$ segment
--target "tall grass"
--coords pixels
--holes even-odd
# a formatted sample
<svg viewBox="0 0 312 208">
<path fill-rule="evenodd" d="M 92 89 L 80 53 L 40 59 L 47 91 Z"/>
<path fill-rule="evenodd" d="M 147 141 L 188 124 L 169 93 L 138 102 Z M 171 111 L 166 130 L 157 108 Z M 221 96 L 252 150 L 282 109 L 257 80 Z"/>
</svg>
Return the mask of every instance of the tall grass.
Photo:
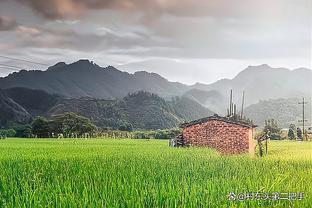
<svg viewBox="0 0 312 208">
<path fill-rule="evenodd" d="M 169 148 L 167 141 L 151 140 L 102 139 L 92 140 L 60 140 L 10 139 L 0 140 L 0 207 L 261 207 L 312 207 L 312 143 L 306 142 L 269 142 L 269 156 L 262 159 L 246 155 L 240 156 L 221 156 L 213 150 L 205 148 Z M 231 192 L 258 192 L 305 192 L 305 199 L 292 201 L 282 200 L 276 201 L 270 200 L 229 201 L 227 195 Z"/>
</svg>

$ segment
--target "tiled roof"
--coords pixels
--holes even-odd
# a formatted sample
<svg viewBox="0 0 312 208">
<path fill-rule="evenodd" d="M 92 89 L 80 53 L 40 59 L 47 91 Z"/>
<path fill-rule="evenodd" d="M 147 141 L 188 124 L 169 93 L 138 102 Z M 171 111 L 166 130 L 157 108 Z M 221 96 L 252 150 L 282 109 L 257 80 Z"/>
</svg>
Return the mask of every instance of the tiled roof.
<svg viewBox="0 0 312 208">
<path fill-rule="evenodd" d="M 204 123 L 211 120 L 215 120 L 222 121 L 224 122 L 238 125 L 250 128 L 254 128 L 257 127 L 256 125 L 239 120 L 232 118 L 226 117 L 222 117 L 216 114 L 212 115 L 214 116 L 211 116 L 203 118 L 186 123 L 181 124 L 180 127 L 183 128 L 195 125 Z"/>
</svg>

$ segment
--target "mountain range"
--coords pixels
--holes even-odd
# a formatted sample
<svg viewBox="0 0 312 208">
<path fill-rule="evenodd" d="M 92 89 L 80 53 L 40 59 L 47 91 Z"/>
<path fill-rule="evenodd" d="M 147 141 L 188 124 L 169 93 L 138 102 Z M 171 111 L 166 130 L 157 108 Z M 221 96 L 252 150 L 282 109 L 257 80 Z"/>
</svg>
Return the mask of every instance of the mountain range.
<svg viewBox="0 0 312 208">
<path fill-rule="evenodd" d="M 302 68 L 291 70 L 284 68 L 271 68 L 270 66 L 263 64 L 265 65 L 253 66 L 249 66 L 232 79 L 223 79 L 209 85 L 198 83 L 191 87 L 204 91 L 216 91 L 224 98 L 223 102 L 228 100 L 230 90 L 233 89 L 234 93 L 234 102 L 240 105 L 242 97 L 242 92 L 245 91 L 246 98 L 245 101 L 246 106 L 257 103 L 261 100 L 265 100 L 283 98 L 290 98 L 311 97 L 312 93 L 312 71 L 306 68 Z M 205 101 L 209 103 L 209 98 Z"/>
<path fill-rule="evenodd" d="M 170 124 L 183 120 L 187 120 L 200 117 L 213 112 L 224 115 L 227 109 L 230 89 L 234 91 L 234 102 L 241 107 L 242 92 L 245 92 L 245 113 L 258 124 L 263 123 L 263 114 L 267 117 L 278 116 L 273 113 L 273 109 L 264 106 L 263 100 L 275 104 L 280 102 L 287 103 L 292 99 L 304 97 L 311 98 L 312 92 L 312 70 L 302 68 L 291 70 L 284 68 L 273 68 L 267 65 L 249 66 L 232 79 L 222 79 L 210 84 L 197 83 L 193 85 L 187 85 L 176 82 L 171 82 L 157 74 L 143 71 L 131 73 L 121 71 L 112 66 L 101 67 L 88 60 L 80 60 L 71 64 L 61 62 L 50 67 L 45 71 L 36 70 L 15 72 L 6 77 L 0 78 L 0 88 L 4 91 L 12 106 L 16 104 L 26 110 L 28 114 L 33 116 L 70 110 L 87 115 L 90 110 L 85 106 L 104 106 L 100 112 L 112 105 L 119 108 L 126 102 L 126 106 L 132 102 L 127 103 L 127 97 L 140 91 L 148 92 L 157 95 L 157 99 L 152 96 L 154 101 L 163 107 L 160 115 L 165 116 Z M 146 128 L 130 119 L 140 112 L 125 107 L 128 117 L 126 122 L 133 124 L 138 128 Z M 148 112 L 156 106 L 152 104 L 143 108 L 144 101 L 137 100 L 135 105 L 142 106 L 140 110 Z M 296 121 L 298 116 L 297 108 L 291 108 L 289 116 L 293 115 L 291 120 Z M 175 99 L 175 106 L 179 106 L 180 111 L 185 112 L 182 117 L 172 106 Z M 94 120 L 98 125 L 107 122 L 100 119 L 94 115 Z M 29 108 L 34 103 L 41 103 L 41 107 Z M 29 100 L 21 99 L 20 94 L 34 99 Z M 282 125 L 287 125 L 284 118 L 281 118 Z M 258 114 L 264 108 L 267 113 Z M 196 114 L 194 108 L 200 109 Z M 275 103 L 275 99 L 282 99 Z M 166 103 L 167 107 L 160 103 Z M 37 98 L 43 96 L 42 100 Z M 79 106 L 74 109 L 75 104 Z M 173 114 L 172 118 L 167 117 Z"/>
<path fill-rule="evenodd" d="M 42 90 L 52 94 L 58 94 L 62 96 L 74 98 L 87 97 L 105 99 L 122 98 L 128 94 L 143 90 L 153 93 L 157 93 L 159 96 L 164 97 L 178 96 L 187 90 L 187 86 L 182 84 L 169 81 L 157 74 L 153 73 L 149 73 L 142 71 L 132 74 L 120 71 L 111 66 L 105 67 L 101 67 L 87 60 L 80 60 L 71 64 L 66 64 L 62 62 L 50 67 L 45 71 L 37 71 L 39 70 L 29 71 L 23 70 L 9 75 L 9 76 L 0 79 L 0 88 L 8 88 L 19 87 Z"/>
</svg>

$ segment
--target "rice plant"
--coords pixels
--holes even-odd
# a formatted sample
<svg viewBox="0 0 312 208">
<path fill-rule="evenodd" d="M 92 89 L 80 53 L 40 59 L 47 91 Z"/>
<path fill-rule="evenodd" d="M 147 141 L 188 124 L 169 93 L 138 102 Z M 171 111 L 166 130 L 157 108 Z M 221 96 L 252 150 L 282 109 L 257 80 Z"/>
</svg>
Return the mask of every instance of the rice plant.
<svg viewBox="0 0 312 208">
<path fill-rule="evenodd" d="M 306 207 L 312 207 L 312 143 L 306 142 L 284 142 L 278 141 L 269 143 L 269 156 L 262 158 L 252 157 L 248 155 L 232 156 L 222 156 L 213 150 L 206 148 L 170 148 L 166 140 L 94 139 L 90 140 L 48 139 L 7 139 L 0 141 L 0 207 L 145 207 Z M 243 193 L 267 192 L 304 193 L 302 200 L 277 200 L 251 199 L 230 201 L 228 195 L 232 192 L 236 194 Z"/>
</svg>

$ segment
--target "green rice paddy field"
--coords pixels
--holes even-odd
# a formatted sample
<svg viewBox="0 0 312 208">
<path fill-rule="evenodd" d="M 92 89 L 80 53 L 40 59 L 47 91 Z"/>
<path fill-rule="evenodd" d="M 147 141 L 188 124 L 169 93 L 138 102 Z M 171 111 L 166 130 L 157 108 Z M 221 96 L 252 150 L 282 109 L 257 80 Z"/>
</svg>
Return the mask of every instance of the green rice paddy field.
<svg viewBox="0 0 312 208">
<path fill-rule="evenodd" d="M 273 141 L 269 142 L 269 156 L 262 158 L 252 157 L 248 155 L 234 156 L 222 156 L 209 148 L 168 148 L 168 141 L 160 140 L 96 139 L 89 140 L 49 139 L 6 139 L 0 141 L 0 207 L 136 207 L 234 207 L 312 207 L 312 142 Z M 297 197 L 293 200 L 283 199 L 278 200 L 268 199 L 250 199 L 230 201 L 227 197 L 231 191 L 235 194 L 260 192 L 265 193 L 283 192 L 283 195 L 294 193 L 304 193 L 300 201 Z"/>
</svg>

